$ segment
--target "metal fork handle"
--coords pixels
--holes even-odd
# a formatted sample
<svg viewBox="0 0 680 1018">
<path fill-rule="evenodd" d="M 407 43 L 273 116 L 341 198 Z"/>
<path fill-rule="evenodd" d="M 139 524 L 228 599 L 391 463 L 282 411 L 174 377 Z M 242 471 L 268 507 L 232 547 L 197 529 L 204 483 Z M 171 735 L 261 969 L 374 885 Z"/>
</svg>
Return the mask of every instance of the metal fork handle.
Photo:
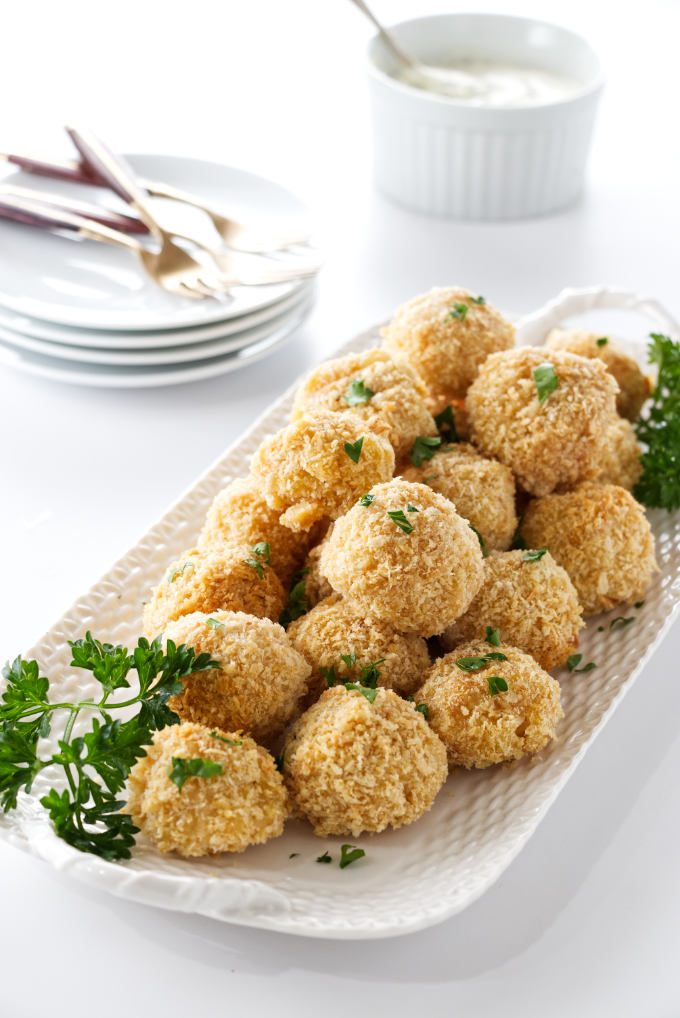
<svg viewBox="0 0 680 1018">
<path fill-rule="evenodd" d="M 143 249 L 138 241 L 119 231 L 92 221 L 75 213 L 70 212 L 46 202 L 41 202 L 10 194 L 0 189 L 0 217 L 47 229 L 59 228 L 73 232 L 85 238 L 123 247 L 138 253 Z"/>
</svg>

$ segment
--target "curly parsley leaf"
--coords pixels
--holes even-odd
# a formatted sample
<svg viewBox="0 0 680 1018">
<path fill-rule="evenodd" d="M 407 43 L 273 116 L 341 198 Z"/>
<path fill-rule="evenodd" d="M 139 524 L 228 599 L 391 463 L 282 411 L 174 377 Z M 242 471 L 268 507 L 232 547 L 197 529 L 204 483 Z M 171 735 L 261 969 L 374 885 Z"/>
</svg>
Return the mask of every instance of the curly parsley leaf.
<svg viewBox="0 0 680 1018">
<path fill-rule="evenodd" d="M 366 386 L 363 380 L 352 380 L 348 388 L 343 397 L 348 406 L 352 407 L 363 404 L 369 401 L 375 394 L 373 390 Z"/>
<path fill-rule="evenodd" d="M 343 448 L 348 457 L 356 464 L 359 460 L 364 440 L 363 436 L 353 443 L 345 442 Z"/>
<path fill-rule="evenodd" d="M 633 490 L 634 497 L 647 506 L 663 508 L 669 512 L 680 507 L 680 342 L 671 340 L 668 336 L 652 332 L 648 355 L 650 362 L 658 364 L 658 376 L 648 414 L 636 422 L 635 429 L 638 440 L 646 447 L 640 458 L 643 471 Z"/>
<path fill-rule="evenodd" d="M 423 462 L 432 459 L 435 453 L 442 443 L 442 438 L 437 436 L 417 436 L 410 452 L 410 458 L 413 465 L 418 468 L 421 467 Z"/>
<path fill-rule="evenodd" d="M 538 397 L 539 405 L 543 406 L 546 401 L 553 391 L 558 388 L 559 382 L 557 374 L 553 365 L 547 362 L 537 366 L 532 373 L 535 384 Z"/>
</svg>

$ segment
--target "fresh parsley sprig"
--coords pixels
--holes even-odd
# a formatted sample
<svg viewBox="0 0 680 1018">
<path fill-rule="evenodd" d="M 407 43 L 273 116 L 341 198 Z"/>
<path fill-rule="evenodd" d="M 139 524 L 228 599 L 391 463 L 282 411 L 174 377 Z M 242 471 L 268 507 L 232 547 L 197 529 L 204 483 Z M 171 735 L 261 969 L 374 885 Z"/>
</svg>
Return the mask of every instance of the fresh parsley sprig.
<svg viewBox="0 0 680 1018">
<path fill-rule="evenodd" d="M 669 511 L 680 508 L 680 342 L 671 340 L 668 336 L 652 332 L 649 347 L 649 361 L 658 365 L 658 376 L 648 414 L 638 420 L 635 426 L 637 438 L 647 447 L 640 458 L 643 472 L 633 489 L 634 496 L 646 506 L 663 508 Z"/>
<path fill-rule="evenodd" d="M 48 812 L 58 836 L 76 848 L 112 861 L 128 858 L 138 830 L 129 815 L 121 812 L 126 803 L 118 797 L 136 760 L 145 755 L 153 733 L 179 720 L 166 701 L 183 690 L 182 680 L 195 673 L 221 666 L 207 654 L 196 655 L 194 649 L 168 641 L 164 653 L 158 636 L 152 643 L 141 637 L 132 653 L 122 646 L 99 642 L 88 631 L 85 638 L 68 643 L 72 651 L 72 665 L 90 671 L 101 687 L 101 696 L 79 701 L 49 701 L 49 680 L 40 674 L 38 663 L 18 657 L 2 669 L 6 682 L 0 700 L 0 805 L 5 813 L 16 808 L 19 791 L 29 792 L 37 776 L 50 766 L 61 770 L 68 786 L 61 791 L 52 788 L 39 800 Z M 39 741 L 50 734 L 56 713 L 67 716 L 57 751 L 44 756 L 39 754 Z M 75 724 L 83 710 L 98 712 L 86 734 L 74 735 Z M 137 675 L 137 691 L 113 702 L 109 699 L 119 690 L 131 689 L 130 673 Z M 111 710 L 138 708 L 128 720 L 112 719 Z"/>
</svg>

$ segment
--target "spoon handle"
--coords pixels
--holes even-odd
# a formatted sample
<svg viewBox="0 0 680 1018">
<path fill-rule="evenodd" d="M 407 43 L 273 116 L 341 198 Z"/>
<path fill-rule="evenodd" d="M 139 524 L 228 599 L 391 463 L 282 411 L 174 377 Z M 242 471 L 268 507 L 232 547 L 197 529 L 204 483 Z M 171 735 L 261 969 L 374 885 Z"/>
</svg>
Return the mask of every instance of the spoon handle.
<svg viewBox="0 0 680 1018">
<path fill-rule="evenodd" d="M 413 57 L 404 52 L 396 41 L 394 37 L 379 21 L 363 0 L 351 0 L 362 13 L 371 21 L 378 31 L 385 43 L 396 57 L 399 62 L 409 67 L 416 67 L 416 62 Z"/>
</svg>

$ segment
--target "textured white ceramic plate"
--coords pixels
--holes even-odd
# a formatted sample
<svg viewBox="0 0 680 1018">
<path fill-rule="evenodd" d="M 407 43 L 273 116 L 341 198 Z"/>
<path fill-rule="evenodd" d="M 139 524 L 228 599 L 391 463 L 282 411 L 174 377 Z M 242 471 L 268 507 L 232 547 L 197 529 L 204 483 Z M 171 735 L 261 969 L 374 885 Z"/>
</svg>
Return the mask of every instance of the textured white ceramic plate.
<svg viewBox="0 0 680 1018">
<path fill-rule="evenodd" d="M 238 855 L 193 862 L 161 856 L 141 840 L 131 861 L 114 865 L 81 853 L 57 839 L 37 802 L 47 785 L 37 781 L 31 796 L 22 796 L 18 811 L 0 819 L 0 837 L 81 880 L 123 898 L 180 911 L 195 912 L 227 921 L 289 933 L 332 938 L 364 938 L 397 935 L 432 925 L 467 907 L 497 879 L 527 841 L 591 743 L 669 627 L 680 606 L 680 513 L 651 512 L 660 569 L 640 611 L 625 610 L 637 620 L 623 629 L 609 630 L 610 614 L 591 619 L 581 642 L 585 661 L 597 661 L 597 670 L 584 675 L 559 672 L 565 717 L 551 746 L 535 757 L 507 766 L 451 776 L 428 815 L 408 828 L 353 840 L 366 850 L 366 857 L 342 872 L 336 864 L 319 866 L 314 860 L 327 849 L 337 862 L 341 839 L 318 839 L 301 823 L 290 821 L 282 837 Z M 143 539 L 29 651 L 56 684 L 53 694 L 79 698 L 92 692 L 88 679 L 69 667 L 68 639 L 78 638 L 90 627 L 99 638 L 131 645 L 139 631 L 141 603 L 170 561 L 195 540 L 211 498 L 228 480 L 247 472 L 249 459 L 264 435 L 286 424 L 293 390 L 284 395 L 169 511 Z M 660 328 L 678 334 L 676 324 L 656 303 L 624 293 L 600 289 L 567 293 L 538 314 L 525 319 L 518 341 L 539 343 L 548 329 L 569 315 L 597 307 L 630 307 L 648 312 Z M 347 344 L 339 353 L 363 349 L 377 342 L 377 331 L 373 329 Z M 644 346 L 639 343 L 637 350 L 644 362 Z"/>
<path fill-rule="evenodd" d="M 150 281 L 127 251 L 101 243 L 69 239 L 3 220 L 0 224 L 0 307 L 54 323 L 91 329 L 120 330 L 170 329 L 222 321 L 268 306 L 303 287 L 303 282 L 266 286 L 234 288 L 226 300 L 189 300 L 166 293 Z M 294 195 L 271 181 L 239 169 L 194 159 L 153 155 L 129 155 L 133 168 L 141 175 L 164 182 L 193 193 L 224 214 L 270 234 L 295 235 L 306 232 L 305 209 Z M 103 189 L 39 178 L 18 170 L 3 178 L 10 182 L 113 207 L 117 202 Z M 189 233 L 206 228 L 205 217 L 176 203 L 164 201 L 158 208 L 161 222 Z M 215 239 L 209 228 L 206 240 Z"/>
</svg>

